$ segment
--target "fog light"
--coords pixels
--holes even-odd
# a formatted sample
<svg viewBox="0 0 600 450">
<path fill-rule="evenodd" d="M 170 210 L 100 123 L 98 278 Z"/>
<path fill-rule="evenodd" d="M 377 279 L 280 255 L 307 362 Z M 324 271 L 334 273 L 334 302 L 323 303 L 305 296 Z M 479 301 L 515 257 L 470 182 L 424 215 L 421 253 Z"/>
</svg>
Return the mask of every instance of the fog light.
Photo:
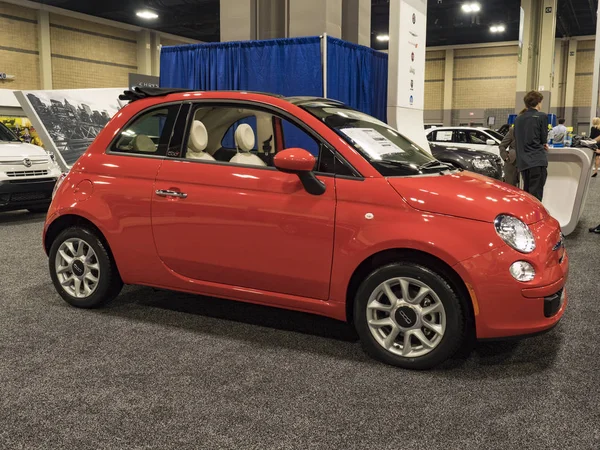
<svg viewBox="0 0 600 450">
<path fill-rule="evenodd" d="M 511 265 L 509 270 L 511 274 L 515 279 L 519 281 L 524 282 L 532 281 L 535 276 L 535 270 L 531 264 L 527 262 L 523 261 L 517 261 Z"/>
</svg>

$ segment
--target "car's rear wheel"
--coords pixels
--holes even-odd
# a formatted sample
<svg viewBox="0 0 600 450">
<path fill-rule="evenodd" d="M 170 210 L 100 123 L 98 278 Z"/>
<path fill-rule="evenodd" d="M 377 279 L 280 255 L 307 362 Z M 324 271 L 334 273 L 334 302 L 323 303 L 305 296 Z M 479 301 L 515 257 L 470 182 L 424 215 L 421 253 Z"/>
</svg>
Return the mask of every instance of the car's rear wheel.
<svg viewBox="0 0 600 450">
<path fill-rule="evenodd" d="M 398 262 L 376 269 L 363 282 L 357 292 L 354 304 L 354 312 L 355 324 L 365 351 L 373 357 L 388 364 L 410 369 L 428 369 L 438 365 L 454 355 L 465 338 L 465 313 L 456 293 L 441 275 L 422 265 L 406 262 Z"/>
<path fill-rule="evenodd" d="M 52 244 L 49 254 L 50 273 L 56 289 L 63 299 L 71 305 L 82 308 L 91 308 L 99 306 L 115 298 L 119 293 L 122 287 L 122 282 L 112 256 L 103 242 L 94 232 L 86 228 L 72 227 L 62 231 Z"/>
</svg>

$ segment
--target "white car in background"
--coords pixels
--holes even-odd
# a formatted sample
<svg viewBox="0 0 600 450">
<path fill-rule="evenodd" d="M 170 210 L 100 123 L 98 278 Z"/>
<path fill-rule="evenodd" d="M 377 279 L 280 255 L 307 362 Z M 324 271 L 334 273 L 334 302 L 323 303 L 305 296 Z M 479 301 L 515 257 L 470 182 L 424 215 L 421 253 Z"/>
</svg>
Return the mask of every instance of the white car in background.
<svg viewBox="0 0 600 450">
<path fill-rule="evenodd" d="M 23 142 L 11 131 L 0 122 L 0 211 L 26 209 L 35 213 L 47 211 L 49 206 L 56 181 L 62 172 L 52 155 L 47 152 L 41 147 Z"/>
<path fill-rule="evenodd" d="M 499 145 L 504 137 L 497 132 L 488 128 L 466 127 L 436 127 L 426 130 L 426 135 L 429 142 L 444 146 L 458 148 L 466 148 L 476 150 L 485 151 L 500 156 Z"/>
</svg>

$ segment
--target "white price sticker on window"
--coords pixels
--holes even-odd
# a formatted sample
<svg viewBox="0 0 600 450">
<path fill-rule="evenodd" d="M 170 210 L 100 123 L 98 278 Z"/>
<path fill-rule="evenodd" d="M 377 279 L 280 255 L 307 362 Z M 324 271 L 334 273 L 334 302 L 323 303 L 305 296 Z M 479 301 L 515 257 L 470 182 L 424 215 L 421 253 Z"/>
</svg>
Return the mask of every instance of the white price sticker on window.
<svg viewBox="0 0 600 450">
<path fill-rule="evenodd" d="M 366 152 L 372 157 L 380 160 L 382 156 L 397 153 L 404 153 L 406 152 L 391 141 L 391 140 L 376 130 L 371 128 L 346 128 L 339 130 L 359 145 Z"/>
</svg>

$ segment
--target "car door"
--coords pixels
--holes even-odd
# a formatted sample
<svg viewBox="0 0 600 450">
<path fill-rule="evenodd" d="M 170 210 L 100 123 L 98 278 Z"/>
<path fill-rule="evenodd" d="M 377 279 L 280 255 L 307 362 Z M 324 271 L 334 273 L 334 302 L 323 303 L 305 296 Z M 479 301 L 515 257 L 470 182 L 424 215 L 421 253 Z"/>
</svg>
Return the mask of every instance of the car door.
<svg viewBox="0 0 600 450">
<path fill-rule="evenodd" d="M 328 298 L 333 249 L 335 204 L 335 177 L 317 176 L 326 186 L 325 193 L 317 196 L 307 193 L 297 175 L 277 171 L 272 165 L 272 155 L 283 148 L 312 146 L 309 151 L 318 153 L 321 145 L 307 128 L 278 113 L 246 104 L 194 104 L 186 129 L 186 137 L 193 122 L 196 130 L 205 127 L 207 135 L 204 159 L 189 159 L 186 143 L 191 137 L 184 138 L 181 154 L 164 161 L 158 172 L 155 184 L 156 193 L 152 201 L 153 230 L 157 253 L 166 266 L 179 275 L 189 279 L 324 300 Z M 257 145 L 249 145 L 250 151 L 244 153 L 235 138 L 235 128 L 240 126 L 252 129 Z M 247 159 L 247 164 L 233 163 L 229 160 Z M 232 159 L 231 151 L 239 157 Z"/>
</svg>

